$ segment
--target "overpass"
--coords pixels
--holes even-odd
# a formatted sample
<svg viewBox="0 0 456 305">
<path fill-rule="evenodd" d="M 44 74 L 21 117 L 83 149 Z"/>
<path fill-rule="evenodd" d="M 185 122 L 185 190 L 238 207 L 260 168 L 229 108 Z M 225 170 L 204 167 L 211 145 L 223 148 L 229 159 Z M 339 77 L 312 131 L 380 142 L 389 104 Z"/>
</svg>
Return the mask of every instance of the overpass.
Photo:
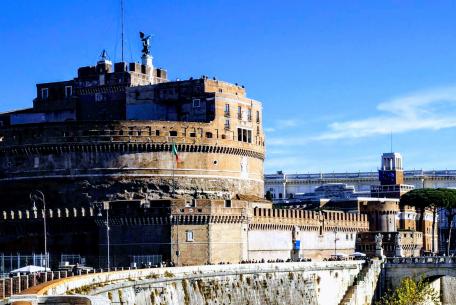
<svg viewBox="0 0 456 305">
<path fill-rule="evenodd" d="M 315 305 L 322 304 L 326 305 L 355 304 L 355 297 L 363 300 L 363 304 L 370 304 L 373 298 L 374 290 L 372 275 L 379 274 L 381 262 L 375 261 L 369 264 L 359 261 L 266 263 L 256 264 L 218 265 L 144 269 L 97 273 L 53 280 L 30 288 L 3 301 L 4 304 L 23 304 L 54 303 L 53 298 L 65 299 L 66 304 L 116 304 L 131 305 L 176 304 L 192 305 L 201 304 L 224 304 L 247 305 L 274 304 L 293 305 L 304 304 Z M 81 295 L 88 297 L 81 302 Z M 378 272 L 371 272 L 374 268 Z"/>
</svg>

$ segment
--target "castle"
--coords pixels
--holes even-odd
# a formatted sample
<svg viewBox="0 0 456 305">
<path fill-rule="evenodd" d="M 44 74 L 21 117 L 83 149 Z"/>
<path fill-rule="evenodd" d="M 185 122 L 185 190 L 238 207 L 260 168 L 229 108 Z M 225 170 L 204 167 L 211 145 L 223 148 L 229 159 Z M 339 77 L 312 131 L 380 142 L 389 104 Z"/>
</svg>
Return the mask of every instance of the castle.
<svg viewBox="0 0 456 305">
<path fill-rule="evenodd" d="M 154 67 L 148 41 L 143 35 L 142 63 L 112 63 L 104 51 L 96 66 L 78 68 L 77 76 L 73 80 L 37 84 L 37 95 L 31 108 L 2 114 L 0 133 L 0 193 L 2 200 L 0 207 L 0 248 L 6 253 L 43 252 L 43 219 L 45 215 L 48 225 L 47 236 L 51 258 L 70 253 L 84 256 L 90 265 L 104 265 L 109 248 L 112 265 L 128 265 L 132 257 L 156 255 L 180 265 L 228 262 L 238 262 L 243 260 L 282 259 L 328 256 L 334 252 L 334 231 L 343 236 L 338 243 L 338 249 L 347 253 L 353 251 L 357 233 L 368 229 L 367 216 L 353 213 L 296 211 L 273 208 L 271 202 L 264 200 L 263 166 L 265 150 L 261 103 L 246 96 L 245 87 L 204 76 L 189 80 L 168 81 L 166 70 Z M 47 208 L 33 209 L 28 195 L 37 188 L 44 194 Z"/>
<path fill-rule="evenodd" d="M 325 258 L 338 253 L 351 254 L 373 221 L 372 214 L 360 209 L 351 211 L 287 209 L 275 207 L 264 198 L 263 164 L 265 156 L 265 141 L 261 103 L 248 97 L 244 86 L 229 83 L 205 76 L 169 82 L 166 70 L 154 67 L 148 40 L 142 33 L 143 51 L 141 63 L 112 63 L 104 52 L 95 66 L 81 67 L 73 80 L 37 84 L 37 95 L 32 108 L 0 114 L 0 149 L 0 248 L 5 253 L 43 252 L 43 220 L 47 221 L 48 250 L 53 265 L 61 254 L 75 254 L 85 257 L 88 264 L 95 266 L 127 266 L 134 260 L 154 256 L 182 265 L 229 263 L 256 260 L 298 260 L 302 258 Z M 34 210 L 29 196 L 36 189 L 45 196 Z M 389 192 L 387 187 L 378 192 Z M 367 246 L 370 237 L 365 235 Z"/>
</svg>

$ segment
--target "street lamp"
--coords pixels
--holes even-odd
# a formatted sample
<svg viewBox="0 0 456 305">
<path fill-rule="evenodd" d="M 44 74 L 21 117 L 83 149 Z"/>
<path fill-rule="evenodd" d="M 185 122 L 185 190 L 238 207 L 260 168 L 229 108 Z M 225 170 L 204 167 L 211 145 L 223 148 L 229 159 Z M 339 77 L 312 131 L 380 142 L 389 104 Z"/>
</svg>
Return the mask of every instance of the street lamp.
<svg viewBox="0 0 456 305">
<path fill-rule="evenodd" d="M 36 202 L 38 200 L 42 202 L 43 206 L 43 210 L 44 236 L 44 246 L 45 260 L 45 264 L 46 272 L 48 268 L 47 237 L 46 216 L 46 207 L 45 198 L 44 194 L 40 191 L 39 190 L 35 190 L 29 194 L 30 199 L 33 204 L 33 208 L 32 206 L 33 211 L 37 211 Z"/>
<path fill-rule="evenodd" d="M 333 230 L 334 236 L 334 256 L 337 256 L 337 239 L 338 241 L 337 234 L 339 232 L 335 229 Z"/>
<path fill-rule="evenodd" d="M 106 230 L 107 246 L 107 264 L 108 272 L 110 269 L 110 235 L 109 216 L 109 202 L 104 202 L 104 208 L 106 211 L 106 223 L 105 221 L 106 226 Z"/>
</svg>

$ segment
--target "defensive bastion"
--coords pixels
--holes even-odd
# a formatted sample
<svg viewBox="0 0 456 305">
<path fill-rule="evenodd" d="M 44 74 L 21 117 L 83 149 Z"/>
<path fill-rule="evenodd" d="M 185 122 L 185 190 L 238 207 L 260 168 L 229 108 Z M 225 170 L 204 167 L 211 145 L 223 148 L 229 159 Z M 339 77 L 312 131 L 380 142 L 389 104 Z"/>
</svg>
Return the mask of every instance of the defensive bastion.
<svg viewBox="0 0 456 305">
<path fill-rule="evenodd" d="M 230 265 L 184 267 L 134 270 L 85 275 L 71 278 L 56 280 L 24 291 L 21 296 L 16 296 L 8 301 L 13 304 L 21 300 L 34 299 L 30 294 L 45 296 L 52 296 L 81 294 L 91 296 L 101 296 L 113 304 L 120 303 L 128 305 L 177 304 L 195 305 L 200 304 L 215 304 L 258 305 L 262 304 L 315 305 L 319 304 L 330 305 L 338 305 L 344 300 L 349 301 L 353 298 L 347 298 L 347 292 L 354 282 L 360 280 L 360 275 L 365 274 L 362 261 L 347 261 L 343 262 L 294 263 L 260 264 Z M 356 293 L 363 297 L 363 303 L 369 304 L 373 297 L 375 283 L 371 282 L 370 289 L 364 289 Z M 379 263 L 376 262 L 369 267 L 379 270 Z"/>
</svg>

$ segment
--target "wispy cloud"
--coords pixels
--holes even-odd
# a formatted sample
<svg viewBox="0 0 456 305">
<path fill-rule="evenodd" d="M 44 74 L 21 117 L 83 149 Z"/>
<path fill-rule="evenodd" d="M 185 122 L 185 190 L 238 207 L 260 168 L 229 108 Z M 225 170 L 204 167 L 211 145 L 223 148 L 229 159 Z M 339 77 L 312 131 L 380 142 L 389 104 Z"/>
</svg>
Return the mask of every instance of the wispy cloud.
<svg viewBox="0 0 456 305">
<path fill-rule="evenodd" d="M 456 127 L 456 87 L 441 88 L 413 93 L 378 104 L 376 108 L 378 114 L 361 119 L 334 122 L 328 125 L 328 130 L 314 136 L 302 137 L 294 138 L 294 144 L 305 144 L 310 142 L 346 139 L 363 138 L 391 133 L 402 133 L 419 130 L 435 130 Z M 268 141 L 268 144 L 275 145 L 279 145 L 289 142 L 289 139 L 273 138 Z"/>
<path fill-rule="evenodd" d="M 298 125 L 298 120 L 294 119 L 280 119 L 282 120 L 276 120 L 273 126 L 269 126 L 264 128 L 265 131 L 270 133 L 274 132 L 278 130 L 282 130 L 291 128 L 299 126 Z"/>
</svg>

